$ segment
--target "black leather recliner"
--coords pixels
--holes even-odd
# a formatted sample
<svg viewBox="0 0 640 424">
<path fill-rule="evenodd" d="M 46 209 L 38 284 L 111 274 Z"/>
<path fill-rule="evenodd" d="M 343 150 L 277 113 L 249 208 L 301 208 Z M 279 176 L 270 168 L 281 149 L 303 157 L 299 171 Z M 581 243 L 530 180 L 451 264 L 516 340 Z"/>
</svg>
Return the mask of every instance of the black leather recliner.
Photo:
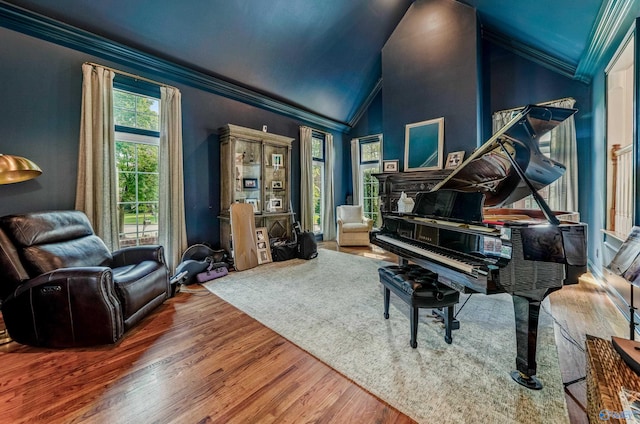
<svg viewBox="0 0 640 424">
<path fill-rule="evenodd" d="M 36 346 L 65 347 L 107 344 L 117 342 L 125 332 L 168 298 L 170 291 L 169 275 L 162 246 L 141 246 L 125 248 L 112 253 L 94 232 L 86 215 L 79 211 L 48 211 L 0 217 L 0 294 L 2 314 L 10 336 L 19 343 Z"/>
</svg>

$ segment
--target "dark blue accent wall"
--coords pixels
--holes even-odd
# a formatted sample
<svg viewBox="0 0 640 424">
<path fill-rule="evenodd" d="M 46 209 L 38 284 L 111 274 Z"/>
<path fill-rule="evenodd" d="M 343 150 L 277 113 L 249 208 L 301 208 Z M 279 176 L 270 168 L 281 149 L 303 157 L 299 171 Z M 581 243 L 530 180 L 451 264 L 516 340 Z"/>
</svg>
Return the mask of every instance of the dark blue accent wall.
<svg viewBox="0 0 640 424">
<path fill-rule="evenodd" d="M 385 159 L 400 159 L 401 169 L 404 169 L 404 140 L 406 124 L 444 117 L 444 158 L 448 152 L 463 150 L 470 152 L 477 146 L 479 97 L 481 92 L 478 29 L 475 9 L 460 3 L 448 0 L 422 0 L 413 3 L 382 50 L 384 153 Z"/>
<path fill-rule="evenodd" d="M 202 242 L 219 243 L 219 195 L 220 177 L 218 128 L 228 123 L 259 129 L 266 124 L 269 132 L 295 138 L 292 153 L 292 198 L 294 210 L 300 211 L 299 126 L 307 123 L 199 89 L 113 63 L 94 56 L 4 28 L 0 28 L 0 94 L 0 152 L 27 157 L 37 163 L 43 170 L 43 175 L 31 181 L 9 185 L 0 185 L 0 215 L 50 209 L 73 209 L 75 200 L 82 80 L 81 66 L 84 61 L 96 62 L 175 86 L 182 91 L 183 127 L 183 140 L 187 234 L 189 243 Z M 341 202 L 346 189 L 342 184 L 343 156 L 343 133 L 329 130 L 334 136 L 336 166 L 334 172 L 336 202 Z M 309 125 L 320 130 L 327 129 Z"/>
</svg>

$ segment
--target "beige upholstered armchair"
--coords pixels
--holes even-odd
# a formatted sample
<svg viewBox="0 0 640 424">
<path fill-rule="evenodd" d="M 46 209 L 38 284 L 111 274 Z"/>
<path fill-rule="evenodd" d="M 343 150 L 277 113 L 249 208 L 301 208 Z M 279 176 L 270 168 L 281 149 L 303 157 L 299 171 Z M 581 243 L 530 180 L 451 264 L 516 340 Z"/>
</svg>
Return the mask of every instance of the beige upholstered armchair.
<svg viewBox="0 0 640 424">
<path fill-rule="evenodd" d="M 337 244 L 341 246 L 369 246 L 369 234 L 373 225 L 373 220 L 365 217 L 363 213 L 363 209 L 361 205 L 343 205 L 337 207 Z"/>
</svg>

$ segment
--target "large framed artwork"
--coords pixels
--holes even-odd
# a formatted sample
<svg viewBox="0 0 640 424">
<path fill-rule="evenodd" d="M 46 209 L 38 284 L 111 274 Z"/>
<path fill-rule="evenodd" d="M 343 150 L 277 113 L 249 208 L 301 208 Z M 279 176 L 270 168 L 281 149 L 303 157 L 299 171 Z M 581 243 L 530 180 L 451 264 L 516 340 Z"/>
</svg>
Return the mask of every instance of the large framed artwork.
<svg viewBox="0 0 640 424">
<path fill-rule="evenodd" d="M 405 125 L 405 146 L 404 171 L 413 171 L 442 169 L 443 161 L 444 117 L 409 124 Z"/>
</svg>

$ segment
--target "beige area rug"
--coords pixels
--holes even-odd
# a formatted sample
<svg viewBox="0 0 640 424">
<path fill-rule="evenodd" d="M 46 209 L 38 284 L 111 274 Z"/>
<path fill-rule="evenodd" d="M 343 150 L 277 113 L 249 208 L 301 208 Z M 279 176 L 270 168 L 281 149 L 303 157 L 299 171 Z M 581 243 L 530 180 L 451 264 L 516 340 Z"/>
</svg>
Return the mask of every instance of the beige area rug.
<svg viewBox="0 0 640 424">
<path fill-rule="evenodd" d="M 539 391 L 528 390 L 513 381 L 509 374 L 515 367 L 516 348 L 513 305 L 509 295 L 473 295 L 458 315 L 462 328 L 453 332 L 453 344 L 444 343 L 442 326 L 430 317 L 430 310 L 420 310 L 417 350 L 410 347 L 409 308 L 392 293 L 389 320 L 383 318 L 383 292 L 377 272 L 378 267 L 389 263 L 320 248 L 318 258 L 309 261 L 295 260 L 266 264 L 249 270 L 233 273 L 205 284 L 207 289 L 251 316 L 332 367 L 359 385 L 419 422 L 428 423 L 569 423 L 554 337 L 552 318 L 541 310 L 537 357 L 539 378 L 545 387 Z M 544 310 L 550 310 L 546 299 Z M 461 296 L 461 304 L 467 296 Z"/>
</svg>

